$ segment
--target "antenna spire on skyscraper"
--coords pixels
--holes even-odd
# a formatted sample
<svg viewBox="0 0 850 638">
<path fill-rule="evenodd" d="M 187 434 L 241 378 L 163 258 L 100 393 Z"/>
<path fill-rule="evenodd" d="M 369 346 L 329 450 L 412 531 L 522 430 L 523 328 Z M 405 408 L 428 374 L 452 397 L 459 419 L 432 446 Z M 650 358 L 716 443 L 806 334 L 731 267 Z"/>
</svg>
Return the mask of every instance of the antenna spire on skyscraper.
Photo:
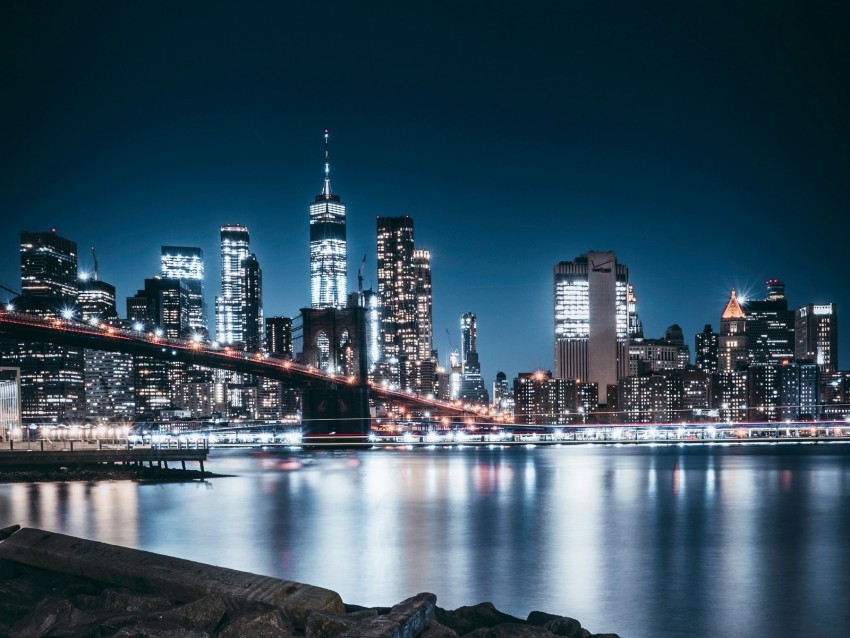
<svg viewBox="0 0 850 638">
<path fill-rule="evenodd" d="M 329 148 L 328 141 L 329 133 L 328 129 L 324 129 L 325 149 L 325 175 L 324 186 L 322 194 L 327 198 L 330 198 L 331 194 L 330 182 L 329 153 Z"/>
</svg>

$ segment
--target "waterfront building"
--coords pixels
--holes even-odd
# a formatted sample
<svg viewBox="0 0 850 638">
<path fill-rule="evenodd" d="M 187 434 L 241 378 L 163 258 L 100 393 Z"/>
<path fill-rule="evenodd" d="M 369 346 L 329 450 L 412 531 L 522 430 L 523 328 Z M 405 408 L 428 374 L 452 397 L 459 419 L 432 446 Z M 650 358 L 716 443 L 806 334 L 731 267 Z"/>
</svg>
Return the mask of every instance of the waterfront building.
<svg viewBox="0 0 850 638">
<path fill-rule="evenodd" d="M 513 380 L 514 410 L 514 421 L 519 424 L 537 425 L 566 424 L 578 422 L 584 415 L 579 409 L 578 383 L 572 379 L 554 379 L 551 371 L 539 370 L 535 372 L 521 373 Z"/>
<path fill-rule="evenodd" d="M 819 370 L 817 364 L 811 362 L 797 363 L 786 361 L 782 363 L 769 363 L 755 364 L 749 367 L 747 378 L 749 421 L 779 421 L 818 418 L 820 413 L 819 404 Z"/>
<path fill-rule="evenodd" d="M 819 403 L 821 407 L 821 417 L 825 419 L 844 419 L 850 416 L 850 371 L 829 373 L 822 376 L 819 385 Z"/>
<path fill-rule="evenodd" d="M 628 267 L 617 263 L 615 252 L 592 252 L 568 262 L 561 262 L 554 266 L 555 352 L 556 378 L 577 380 L 583 383 L 589 382 L 597 384 L 599 399 L 609 396 L 608 387 L 615 388 L 619 379 L 628 375 L 629 366 L 628 333 Z"/>
<path fill-rule="evenodd" d="M 377 248 L 378 292 L 381 308 L 381 329 L 383 358 L 387 365 L 390 377 L 388 381 L 393 385 L 406 389 L 412 389 L 411 378 L 411 363 L 416 360 L 419 346 L 416 327 L 417 305 L 413 258 L 414 250 L 414 220 L 408 216 L 394 217 L 377 217 Z"/>
<path fill-rule="evenodd" d="M 312 309 L 337 308 L 344 308 L 347 298 L 347 253 L 346 230 L 346 206 L 341 201 L 340 197 L 332 192 L 330 182 L 330 169 L 328 143 L 328 130 L 324 131 L 325 148 L 324 184 L 321 192 L 310 205 L 310 263 L 311 305 Z"/>
<path fill-rule="evenodd" d="M 722 373 L 728 373 L 744 367 L 748 364 L 748 357 L 746 327 L 746 317 L 737 299 L 736 291 L 732 289 L 729 299 L 721 316 L 721 327 L 718 339 L 718 370 Z"/>
<path fill-rule="evenodd" d="M 682 401 L 684 389 L 682 378 L 674 375 L 650 374 L 621 379 L 619 383 L 619 411 L 622 423 L 672 423 L 682 419 Z"/>
<path fill-rule="evenodd" d="M 85 409 L 87 418 L 103 420 L 116 419 L 131 420 L 135 411 L 133 385 L 133 356 L 125 353 L 87 349 L 83 351 L 84 365 Z M 122 326 L 126 323 L 117 318 L 115 287 L 99 279 L 99 271 L 96 265 L 92 275 L 81 276 L 79 283 L 78 306 L 80 320 L 95 325 L 104 323 Z"/>
<path fill-rule="evenodd" d="M 695 364 L 698 369 L 710 374 L 718 372 L 718 356 L 719 334 L 713 331 L 710 324 L 706 324 L 703 331 L 695 335 Z"/>
<path fill-rule="evenodd" d="M 811 304 L 798 308 L 795 313 L 795 360 L 800 361 L 814 361 L 825 376 L 838 370 L 838 328 L 837 307 L 835 303 L 827 304 Z"/>
<path fill-rule="evenodd" d="M 196 247 L 173 246 L 161 246 L 161 277 L 185 280 L 188 291 L 189 327 L 193 332 L 198 332 L 207 337 L 206 306 L 204 299 L 204 265 L 202 248 Z"/>
<path fill-rule="evenodd" d="M 21 410 L 21 395 L 20 376 L 21 372 L 19 367 L 0 367 L 0 438 L 8 441 L 22 431 Z"/>
<path fill-rule="evenodd" d="M 437 356 L 433 348 L 432 293 L 431 264 L 431 255 L 429 250 L 413 248 L 413 261 L 414 294 L 416 309 L 415 323 L 416 335 L 416 353 L 412 368 L 413 381 L 412 385 L 417 394 L 424 396 L 434 395 L 435 391 Z"/>
<path fill-rule="evenodd" d="M 727 422 L 739 422 L 747 419 L 748 379 L 747 369 L 738 369 L 730 372 L 720 372 L 712 376 L 712 409 L 716 411 L 721 420 Z"/>
<path fill-rule="evenodd" d="M 478 353 L 476 345 L 477 335 L 477 316 L 473 311 L 462 314 L 461 321 L 461 385 L 458 398 L 472 404 L 485 405 L 489 404 L 489 397 L 481 373 Z"/>
<path fill-rule="evenodd" d="M 0 342 L 0 364 L 20 367 L 22 418 L 25 423 L 59 422 L 83 417 L 85 412 L 84 363 L 83 349 L 47 343 L 20 341 L 8 339 Z M 10 302 L 15 310 L 50 317 L 65 319 L 79 319 L 76 304 L 79 288 L 77 273 L 77 243 L 62 237 L 53 230 L 48 232 L 20 232 L 21 295 Z"/>
<path fill-rule="evenodd" d="M 795 320 L 793 310 L 788 309 L 784 283 L 777 279 L 771 279 L 766 282 L 767 297 L 763 300 L 746 300 L 741 308 L 746 317 L 746 337 L 750 364 L 779 363 L 793 360 L 795 352 Z"/>
</svg>

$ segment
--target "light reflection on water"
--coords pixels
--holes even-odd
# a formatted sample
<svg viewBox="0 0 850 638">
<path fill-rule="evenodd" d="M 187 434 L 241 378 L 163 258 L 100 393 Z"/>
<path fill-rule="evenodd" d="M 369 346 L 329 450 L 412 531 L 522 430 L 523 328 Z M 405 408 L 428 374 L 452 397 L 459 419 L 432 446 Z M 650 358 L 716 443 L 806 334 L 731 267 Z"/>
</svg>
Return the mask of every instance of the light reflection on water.
<svg viewBox="0 0 850 638">
<path fill-rule="evenodd" d="M 461 448 L 391 449 L 351 452 L 316 452 L 215 450 L 207 465 L 213 472 L 238 475 L 199 483 L 141 485 L 129 482 L 0 485 L 0 526 L 16 523 L 328 587 L 339 592 L 348 603 L 386 606 L 420 590 L 437 593 L 439 605 L 449 608 L 491 599 L 502 610 L 524 617 L 533 608 L 577 617 L 593 631 L 613 631 L 625 636 L 805 635 L 810 636 L 850 636 L 850 613 L 846 605 L 850 585 L 850 445 L 793 445 L 754 446 Z"/>
</svg>

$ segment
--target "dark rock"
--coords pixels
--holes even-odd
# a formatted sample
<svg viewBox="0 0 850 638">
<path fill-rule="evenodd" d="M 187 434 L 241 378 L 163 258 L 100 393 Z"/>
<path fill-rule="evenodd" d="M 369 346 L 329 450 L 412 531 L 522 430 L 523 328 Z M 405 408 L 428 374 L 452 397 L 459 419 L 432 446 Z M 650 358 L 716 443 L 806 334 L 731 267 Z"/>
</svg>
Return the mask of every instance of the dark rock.
<svg viewBox="0 0 850 638">
<path fill-rule="evenodd" d="M 567 638 L 574 638 L 581 628 L 581 624 L 578 620 L 568 617 L 557 617 L 545 623 L 544 628 L 557 635 Z"/>
<path fill-rule="evenodd" d="M 526 622 L 533 625 L 542 627 L 549 621 L 560 617 L 556 615 L 540 611 L 531 611 L 528 616 Z"/>
<path fill-rule="evenodd" d="M 212 633 L 219 625 L 224 617 L 226 610 L 226 605 L 223 595 L 212 593 L 200 599 L 163 612 L 158 612 L 155 617 L 160 620 L 171 621 L 192 626 Z"/>
<path fill-rule="evenodd" d="M 528 624 L 524 623 L 504 623 L 490 628 L 487 638 L 551 638 L 552 634 L 546 628 Z"/>
<path fill-rule="evenodd" d="M 472 606 L 464 606 L 451 611 L 446 611 L 436 607 L 434 618 L 443 625 L 455 630 L 460 636 L 464 636 L 476 629 L 481 628 L 492 627 L 499 624 L 510 623 L 524 624 L 523 620 L 501 612 L 489 601 Z"/>
<path fill-rule="evenodd" d="M 40 638 L 50 635 L 66 635 L 71 634 L 71 616 L 74 609 L 70 602 L 64 599 L 51 596 L 44 599 L 28 614 L 12 626 L 9 632 L 10 638 Z"/>
<path fill-rule="evenodd" d="M 16 532 L 22 528 L 18 524 L 6 527 L 0 529 L 0 540 L 3 540 L 9 537 Z"/>
<path fill-rule="evenodd" d="M 253 638 L 287 638 L 293 636 L 294 631 L 292 623 L 277 609 L 271 610 L 250 612 L 232 620 L 217 634 L 218 638 L 241 638 L 249 636 Z"/>
<path fill-rule="evenodd" d="M 112 638 L 210 638 L 210 634 L 204 631 L 197 629 L 185 627 L 176 622 L 162 620 L 148 619 L 129 626 L 123 627 L 113 634 Z"/>
<path fill-rule="evenodd" d="M 158 595 L 137 593 L 126 590 L 110 588 L 101 592 L 97 602 L 103 608 L 143 614 L 168 610 L 174 605 L 168 599 Z"/>
<path fill-rule="evenodd" d="M 427 630 L 420 635 L 420 638 L 458 638 L 458 634 L 454 630 L 443 625 L 435 619 L 432 619 Z"/>
<path fill-rule="evenodd" d="M 589 636 L 591 636 L 590 632 L 586 628 L 582 628 L 575 634 L 575 638 L 589 638 Z"/>
<path fill-rule="evenodd" d="M 490 633 L 490 627 L 482 627 L 474 630 L 465 634 L 464 634 L 463 638 L 487 638 Z"/>
<path fill-rule="evenodd" d="M 347 613 L 343 618 L 357 622 L 358 622 L 368 618 L 372 618 L 379 615 L 378 608 L 363 608 L 363 609 Z M 389 609 L 383 613 L 389 613 Z"/>
<path fill-rule="evenodd" d="M 314 611 L 307 616 L 305 626 L 305 634 L 306 638 L 333 638 L 351 629 L 357 624 L 357 620 L 328 613 L 319 611 Z M 363 612 L 354 612 L 358 614 Z"/>
<path fill-rule="evenodd" d="M 434 615 L 436 595 L 429 593 L 420 593 L 393 606 L 385 618 L 399 624 L 401 638 L 414 638 L 427 629 Z"/>
<path fill-rule="evenodd" d="M 591 634 L 589 638 L 620 638 L 617 634 L 607 633 L 602 633 L 598 634 Z"/>
<path fill-rule="evenodd" d="M 346 638 L 401 638 L 401 629 L 398 623 L 389 620 L 384 616 L 378 616 L 378 617 L 367 619 L 357 624 L 351 629 L 340 635 Z"/>
</svg>

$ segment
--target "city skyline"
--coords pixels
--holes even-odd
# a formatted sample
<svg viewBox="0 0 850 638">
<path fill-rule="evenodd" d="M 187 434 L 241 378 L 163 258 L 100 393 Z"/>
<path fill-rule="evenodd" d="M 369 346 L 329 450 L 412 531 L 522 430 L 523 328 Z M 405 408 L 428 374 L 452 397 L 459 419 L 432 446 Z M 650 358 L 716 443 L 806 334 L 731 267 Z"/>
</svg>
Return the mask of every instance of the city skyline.
<svg viewBox="0 0 850 638">
<path fill-rule="evenodd" d="M 83 266 L 89 245 L 96 245 L 101 279 L 116 286 L 120 301 L 158 272 L 161 245 L 198 246 L 206 256 L 208 305 L 215 299 L 219 225 L 238 222 L 252 229 L 252 248 L 263 267 L 265 314 L 293 316 L 310 303 L 308 217 L 305 207 L 319 188 L 323 129 L 334 135 L 334 190 L 342 194 L 347 207 L 349 291 L 362 255 L 367 255 L 365 287 L 377 287 L 373 217 L 409 215 L 416 220 L 418 240 L 431 251 L 434 343 L 444 363 L 459 316 L 472 309 L 479 319 L 483 374 L 489 387 L 496 373 L 553 369 L 551 265 L 592 250 L 612 250 L 630 269 L 646 338 L 660 338 L 669 324 L 679 323 L 689 346 L 707 322 L 716 330 L 731 288 L 761 298 L 765 279 L 784 280 L 790 305 L 849 303 L 839 227 L 849 201 L 847 57 L 837 26 L 843 19 L 821 6 L 804 13 L 779 3 L 766 16 L 754 8 L 565 7 L 552 4 L 523 10 L 455 8 L 448 18 L 438 10 L 395 7 L 375 20 L 352 8 L 298 8 L 284 20 L 273 11 L 238 28 L 223 47 L 218 36 L 229 32 L 228 11 L 212 6 L 201 16 L 173 8 L 165 20 L 116 7 L 88 16 L 73 7 L 58 7 L 43 17 L 37 7 L 16 6 L 3 27 L 3 42 L 17 54 L 3 56 L 2 76 L 10 97 L 0 108 L 5 151 L 0 162 L 0 207 L 14 225 L 1 235 L 0 283 L 17 289 L 19 231 L 53 229 L 78 242 Z M 316 49 L 309 24 L 324 24 L 339 36 Z M 850 360 L 847 341 L 840 340 L 839 368 Z M 343 100 L 328 99 L 328 80 Z M 512 40 L 499 37 L 511 26 Z"/>
</svg>

